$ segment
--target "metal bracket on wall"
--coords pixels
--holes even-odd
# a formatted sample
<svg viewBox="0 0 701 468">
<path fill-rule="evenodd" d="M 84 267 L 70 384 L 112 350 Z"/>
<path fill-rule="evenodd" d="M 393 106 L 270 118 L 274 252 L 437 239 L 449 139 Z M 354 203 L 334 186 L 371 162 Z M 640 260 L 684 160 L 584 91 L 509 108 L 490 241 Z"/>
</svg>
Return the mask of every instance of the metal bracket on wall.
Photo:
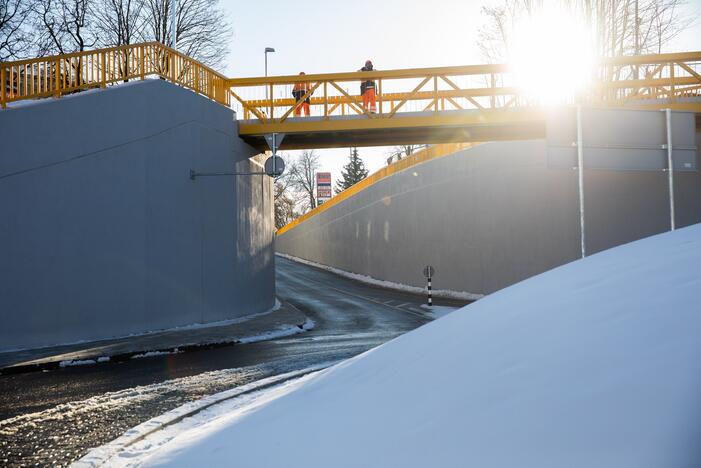
<svg viewBox="0 0 701 468">
<path fill-rule="evenodd" d="M 198 177 L 221 176 L 242 176 L 263 175 L 269 175 L 265 172 L 222 172 L 202 173 L 196 172 L 191 169 L 190 172 L 190 179 L 194 180 Z"/>
</svg>

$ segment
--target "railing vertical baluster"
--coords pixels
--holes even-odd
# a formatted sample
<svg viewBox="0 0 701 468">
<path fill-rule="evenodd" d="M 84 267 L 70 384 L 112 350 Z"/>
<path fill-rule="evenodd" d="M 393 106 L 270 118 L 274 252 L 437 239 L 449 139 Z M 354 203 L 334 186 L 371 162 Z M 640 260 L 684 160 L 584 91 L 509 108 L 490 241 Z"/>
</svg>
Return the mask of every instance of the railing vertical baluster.
<svg viewBox="0 0 701 468">
<path fill-rule="evenodd" d="M 274 107 L 273 84 L 271 83 L 269 84 L 270 100 L 270 116 L 271 120 L 274 116 Z"/>
<path fill-rule="evenodd" d="M 324 99 L 324 117 L 327 118 L 329 117 L 328 112 L 328 93 L 327 84 L 328 84 L 325 80 L 323 85 Z"/>
<path fill-rule="evenodd" d="M 381 77 L 378 81 L 379 91 L 378 97 L 379 105 L 379 111 L 380 117 L 383 113 L 383 94 L 382 81 Z"/>
<path fill-rule="evenodd" d="M 438 79 L 437 75 L 433 77 L 434 91 L 434 112 L 438 112 L 439 108 L 438 95 Z"/>
<path fill-rule="evenodd" d="M 0 103 L 2 108 L 6 108 L 6 88 L 7 84 L 6 77 L 6 70 L 4 66 L 0 69 L 0 86 L 1 84 L 0 93 Z"/>
<path fill-rule="evenodd" d="M 675 100 L 675 92 L 676 88 L 675 83 L 675 79 L 674 62 L 672 61 L 669 66 L 670 66 L 670 77 L 671 81 L 670 90 L 670 95 L 669 97 L 671 103 Z"/>
<path fill-rule="evenodd" d="M 144 54 L 145 50 L 143 45 L 141 45 L 139 49 L 140 57 L 140 74 L 141 80 L 145 80 L 145 58 Z"/>
<path fill-rule="evenodd" d="M 58 58 L 55 60 L 54 69 L 54 79 L 55 95 L 59 95 L 59 81 L 60 79 L 59 74 L 60 76 L 59 67 L 60 61 Z"/>
</svg>

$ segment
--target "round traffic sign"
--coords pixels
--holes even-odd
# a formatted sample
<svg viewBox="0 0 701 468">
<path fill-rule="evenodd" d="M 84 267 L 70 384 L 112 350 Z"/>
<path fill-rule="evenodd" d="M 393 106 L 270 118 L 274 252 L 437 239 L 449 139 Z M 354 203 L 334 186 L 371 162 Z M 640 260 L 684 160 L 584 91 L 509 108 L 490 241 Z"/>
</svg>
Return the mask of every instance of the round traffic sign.
<svg viewBox="0 0 701 468">
<path fill-rule="evenodd" d="M 430 278 L 434 276 L 435 272 L 435 268 L 433 266 L 429 265 L 428 265 L 423 269 L 423 273 L 426 278 Z"/>
<path fill-rule="evenodd" d="M 283 159 L 277 155 L 273 155 L 268 158 L 265 162 L 264 168 L 267 175 L 271 177 L 278 177 L 284 173 L 285 167 L 285 163 Z"/>
</svg>

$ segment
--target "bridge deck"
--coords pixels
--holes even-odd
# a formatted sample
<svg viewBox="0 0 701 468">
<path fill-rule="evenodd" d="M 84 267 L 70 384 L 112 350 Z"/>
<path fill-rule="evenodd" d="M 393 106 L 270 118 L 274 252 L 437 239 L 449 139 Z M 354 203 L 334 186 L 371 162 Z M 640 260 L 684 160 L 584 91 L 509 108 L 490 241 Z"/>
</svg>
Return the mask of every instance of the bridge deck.
<svg viewBox="0 0 701 468">
<path fill-rule="evenodd" d="M 373 119 L 363 115 L 353 115 L 322 117 L 301 117 L 289 118 L 283 123 L 262 123 L 257 119 L 239 120 L 239 131 L 242 138 L 249 144 L 262 151 L 269 149 L 264 136 L 271 133 L 285 133 L 280 149 L 326 148 L 352 146 L 375 146 L 409 144 L 427 144 L 543 138 L 545 134 L 545 114 L 542 110 L 529 109 L 523 110 L 511 109 L 495 111 L 454 110 L 437 113 L 432 111 L 400 113 L 391 118 L 377 115 Z"/>
</svg>

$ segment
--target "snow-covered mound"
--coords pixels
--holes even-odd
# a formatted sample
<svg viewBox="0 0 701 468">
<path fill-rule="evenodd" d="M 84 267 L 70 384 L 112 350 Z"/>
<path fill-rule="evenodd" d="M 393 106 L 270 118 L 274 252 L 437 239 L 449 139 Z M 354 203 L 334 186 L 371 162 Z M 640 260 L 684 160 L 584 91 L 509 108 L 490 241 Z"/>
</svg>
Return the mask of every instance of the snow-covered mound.
<svg viewBox="0 0 701 468">
<path fill-rule="evenodd" d="M 222 416 L 193 431 L 183 433 L 151 455 L 140 460 L 148 465 L 272 467 L 445 467 L 633 467 L 688 468 L 701 466 L 701 224 L 622 246 L 561 267 L 508 288 L 304 381 L 260 398 L 255 403 Z"/>
</svg>

